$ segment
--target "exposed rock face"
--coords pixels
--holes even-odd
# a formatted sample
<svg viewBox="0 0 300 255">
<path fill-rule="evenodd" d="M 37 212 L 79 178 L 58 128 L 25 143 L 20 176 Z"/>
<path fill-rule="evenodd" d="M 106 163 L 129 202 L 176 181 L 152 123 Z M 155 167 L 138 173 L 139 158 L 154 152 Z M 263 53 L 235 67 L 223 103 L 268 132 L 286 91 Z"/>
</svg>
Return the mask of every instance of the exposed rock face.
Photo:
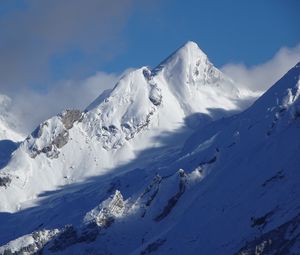
<svg viewBox="0 0 300 255">
<path fill-rule="evenodd" d="M 108 228 L 114 221 L 116 217 L 121 217 L 125 209 L 125 203 L 122 195 L 120 191 L 116 190 L 114 195 L 86 214 L 84 221 L 84 225 L 80 228 L 76 228 L 72 225 L 68 225 L 63 228 L 58 236 L 52 240 L 50 244 L 48 249 L 53 252 L 63 251 L 68 247 L 77 243 L 87 242 L 86 243 L 95 241 L 98 236 L 100 232 L 101 228 Z"/>
<path fill-rule="evenodd" d="M 26 255 L 37 254 L 41 254 L 43 248 L 50 240 L 56 236 L 59 231 L 56 229 L 52 230 L 44 230 L 36 231 L 29 235 L 24 236 L 19 238 L 15 241 L 13 241 L 6 246 L 0 248 L 0 254 L 7 255 Z M 15 247 L 13 243 L 16 243 Z M 10 247 L 14 247 L 14 248 L 10 248 Z"/>
<path fill-rule="evenodd" d="M 66 110 L 60 115 L 62 122 L 66 129 L 71 129 L 76 121 L 80 121 L 81 120 L 83 115 L 81 111 L 79 110 Z"/>
<path fill-rule="evenodd" d="M 55 145 L 58 149 L 63 147 L 63 146 L 67 144 L 69 137 L 69 132 L 66 130 L 63 131 L 56 136 L 53 141 L 53 145 Z"/>
<path fill-rule="evenodd" d="M 145 78 L 148 82 L 150 86 L 149 98 L 152 103 L 156 106 L 158 106 L 161 104 L 162 98 L 161 90 L 156 83 L 153 78 L 154 77 L 151 72 L 150 70 L 145 68 L 143 71 L 143 74 Z"/>
<path fill-rule="evenodd" d="M 75 122 L 81 121 L 83 115 L 81 111 L 77 110 L 67 110 L 60 114 L 44 122 L 32 132 L 32 134 L 26 139 L 25 143 L 29 153 L 32 158 L 34 158 L 41 153 L 45 153 L 49 158 L 57 158 L 59 154 L 59 149 L 68 143 L 69 137 L 69 132 L 68 130 L 72 128 Z"/>
<path fill-rule="evenodd" d="M 159 106 L 161 104 L 162 100 L 161 90 L 158 88 L 156 84 L 152 85 L 151 88 L 149 98 L 152 103 L 156 106 Z"/>
</svg>

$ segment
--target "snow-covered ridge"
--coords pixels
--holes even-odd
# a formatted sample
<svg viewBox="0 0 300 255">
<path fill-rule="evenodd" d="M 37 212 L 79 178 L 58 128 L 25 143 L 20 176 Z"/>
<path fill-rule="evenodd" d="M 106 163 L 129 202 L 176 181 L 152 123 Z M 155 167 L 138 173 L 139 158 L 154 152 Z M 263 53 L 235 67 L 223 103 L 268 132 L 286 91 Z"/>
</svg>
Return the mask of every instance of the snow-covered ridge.
<svg viewBox="0 0 300 255">
<path fill-rule="evenodd" d="M 241 98 L 238 90 L 233 82 L 210 63 L 207 57 L 194 42 L 188 42 L 155 69 L 151 70 L 145 67 L 133 71 L 121 78 L 113 90 L 107 90 L 89 106 L 83 115 L 81 128 L 89 136 L 99 141 L 106 150 L 120 148 L 126 141 L 131 139 L 138 133 L 149 126 L 152 118 L 157 114 L 164 115 L 167 119 L 166 123 L 159 122 L 162 129 L 173 129 L 173 123 L 182 122 L 184 118 L 194 113 L 203 113 L 214 119 L 220 117 L 214 110 L 239 110 L 238 102 Z M 61 117 L 57 116 L 41 124 L 39 132 L 44 131 L 39 137 L 32 135 L 27 139 L 29 151 L 34 151 L 31 155 L 35 155 L 37 151 L 43 151 L 52 157 L 58 154 L 56 149 L 64 145 L 53 147 L 54 152 L 49 150 L 56 138 L 66 133 L 60 122 Z M 174 118 L 173 112 L 177 112 L 179 116 Z"/>
</svg>

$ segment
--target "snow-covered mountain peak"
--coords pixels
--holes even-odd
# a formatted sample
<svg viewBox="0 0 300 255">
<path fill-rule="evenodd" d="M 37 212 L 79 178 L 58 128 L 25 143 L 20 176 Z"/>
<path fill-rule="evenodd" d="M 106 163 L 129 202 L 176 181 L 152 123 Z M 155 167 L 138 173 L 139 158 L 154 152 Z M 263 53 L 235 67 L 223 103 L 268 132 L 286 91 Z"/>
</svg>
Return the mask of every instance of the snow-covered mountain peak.
<svg viewBox="0 0 300 255">
<path fill-rule="evenodd" d="M 175 52 L 152 71 L 152 74 L 156 76 L 161 80 L 165 80 L 167 83 L 170 89 L 180 103 L 183 109 L 186 114 L 192 114 L 195 112 L 201 112 L 211 115 L 211 112 L 207 109 L 224 108 L 231 110 L 239 107 L 232 102 L 239 99 L 241 95 L 236 85 L 230 78 L 225 75 L 212 64 L 205 53 L 200 49 L 196 43 L 189 41 Z M 218 100 L 221 99 L 222 103 Z"/>
<path fill-rule="evenodd" d="M 164 134 L 172 133 L 184 130 L 183 134 L 179 139 L 169 142 L 179 146 L 193 129 L 216 119 L 235 113 L 239 108 L 240 95 L 236 85 L 209 62 L 208 58 L 194 42 L 188 42 L 165 61 L 160 70 L 147 67 L 142 67 L 126 74 L 120 79 L 113 89 L 105 91 L 91 104 L 84 111 L 76 110 L 68 110 L 43 122 L 21 145 L 15 152 L 12 159 L 2 171 L 2 175 L 10 179 L 9 186 L 5 191 L 15 195 L 15 200 L 0 193 L 0 199 L 3 198 L 3 205 L 0 204 L 0 209 L 10 211 L 16 210 L 18 204 L 27 201 L 29 197 L 33 197 L 45 190 L 55 189 L 57 185 L 75 183 L 91 176 L 105 173 L 120 164 L 134 159 L 138 153 L 148 148 L 165 146 L 164 141 L 157 138 Z M 35 185 L 38 180 L 47 174 L 47 182 Z M 25 192 L 18 189 L 18 185 L 24 185 Z M 10 189 L 18 191 L 11 193 Z"/>
<path fill-rule="evenodd" d="M 162 71 L 168 72 L 177 71 L 184 73 L 185 71 L 187 76 L 194 72 L 194 76 L 202 76 L 204 72 L 212 66 L 208 59 L 207 55 L 201 50 L 195 42 L 189 41 L 178 49 L 156 67 L 153 71 L 154 73 L 158 73 Z"/>
<path fill-rule="evenodd" d="M 207 60 L 208 62 L 208 58 L 207 56 L 200 48 L 196 43 L 192 41 L 188 41 L 181 47 L 174 52 L 169 59 L 170 60 L 173 58 L 182 59 L 180 60 L 185 61 L 192 64 L 192 63 L 196 63 L 201 64 L 199 62 L 202 60 L 204 64 Z"/>
</svg>

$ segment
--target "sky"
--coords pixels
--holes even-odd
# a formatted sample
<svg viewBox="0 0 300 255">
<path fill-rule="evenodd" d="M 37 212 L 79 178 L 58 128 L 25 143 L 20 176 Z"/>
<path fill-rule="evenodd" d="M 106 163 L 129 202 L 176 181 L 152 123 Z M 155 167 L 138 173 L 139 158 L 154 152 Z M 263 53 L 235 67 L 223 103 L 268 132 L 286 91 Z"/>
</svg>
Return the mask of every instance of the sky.
<svg viewBox="0 0 300 255">
<path fill-rule="evenodd" d="M 266 89 L 290 68 L 300 60 L 300 0 L 184 0 L 108 0 L 0 0 L 0 93 L 9 95 L 13 100 L 12 111 L 24 120 L 25 129 L 30 130 L 32 126 L 66 108 L 74 107 L 83 108 L 100 94 L 102 90 L 112 87 L 123 72 L 145 65 L 154 67 L 165 58 L 188 40 L 195 41 L 217 67 L 248 88 L 262 91 Z"/>
</svg>

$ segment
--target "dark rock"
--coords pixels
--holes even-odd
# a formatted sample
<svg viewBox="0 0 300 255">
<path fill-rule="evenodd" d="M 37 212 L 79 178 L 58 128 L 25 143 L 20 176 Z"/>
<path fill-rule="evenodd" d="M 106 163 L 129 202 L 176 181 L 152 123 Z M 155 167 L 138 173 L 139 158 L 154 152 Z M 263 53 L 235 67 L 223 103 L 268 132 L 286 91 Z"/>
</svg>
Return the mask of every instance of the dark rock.
<svg viewBox="0 0 300 255">
<path fill-rule="evenodd" d="M 62 131 L 59 135 L 54 138 L 53 143 L 57 148 L 61 148 L 68 143 L 69 137 L 69 132 L 67 130 L 63 130 L 65 131 Z"/>
<path fill-rule="evenodd" d="M 151 85 L 151 88 L 149 96 L 150 101 L 156 106 L 159 106 L 161 104 L 162 100 L 161 90 L 156 86 L 158 85 Z"/>
<path fill-rule="evenodd" d="M 79 110 L 66 110 L 60 115 L 61 119 L 61 120 L 63 124 L 66 129 L 71 129 L 76 121 L 80 121 L 82 118 L 82 112 Z"/>
<path fill-rule="evenodd" d="M 11 181 L 12 181 L 10 177 L 6 176 L 2 176 L 2 178 L 0 175 L 0 187 L 4 187 L 6 188 L 10 185 Z"/>
<path fill-rule="evenodd" d="M 143 68 L 143 74 L 146 80 L 149 81 L 152 79 L 151 72 L 150 70 L 145 68 L 144 70 Z"/>
</svg>

